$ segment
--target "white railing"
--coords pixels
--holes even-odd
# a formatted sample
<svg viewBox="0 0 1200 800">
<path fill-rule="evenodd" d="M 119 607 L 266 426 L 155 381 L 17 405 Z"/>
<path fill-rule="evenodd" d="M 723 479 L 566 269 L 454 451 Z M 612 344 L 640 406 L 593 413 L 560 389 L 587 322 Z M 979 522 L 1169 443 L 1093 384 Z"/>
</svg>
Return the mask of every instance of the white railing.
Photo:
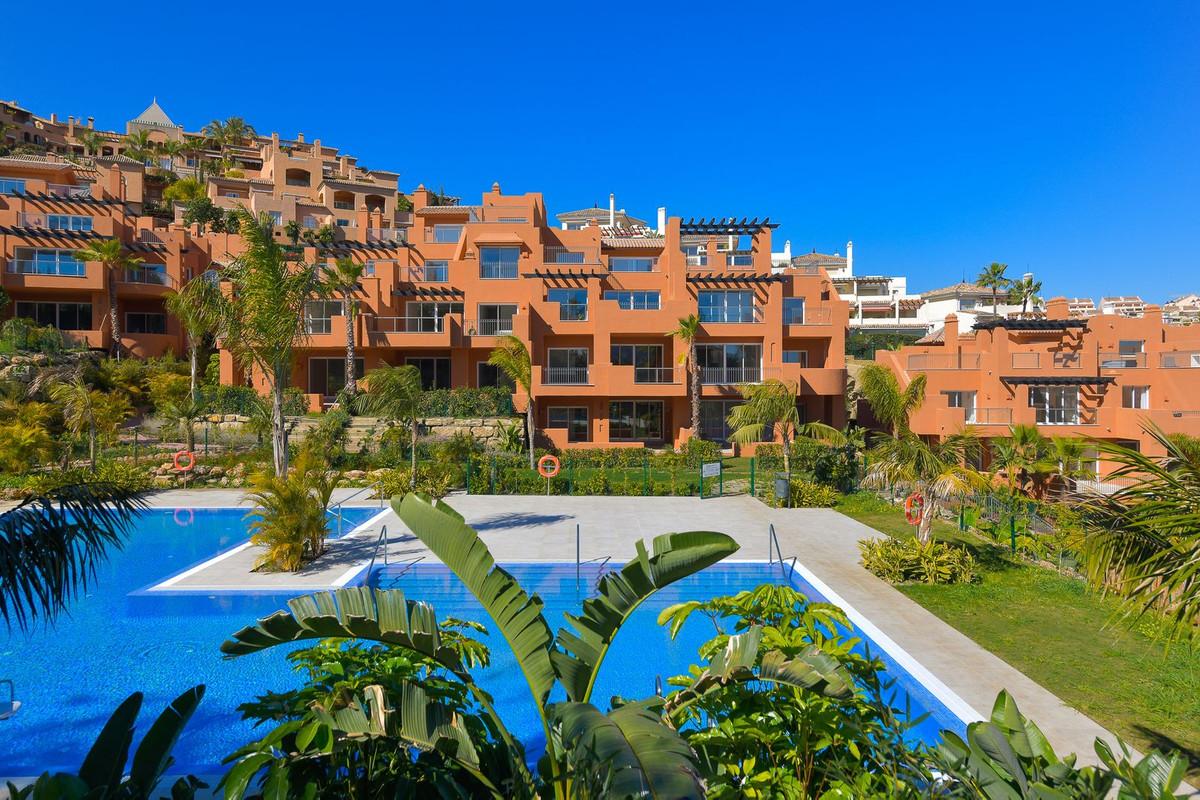
<svg viewBox="0 0 1200 800">
<path fill-rule="evenodd" d="M 444 317 L 440 316 L 379 316 L 373 318 L 373 331 L 381 333 L 442 333 L 444 329 Z"/>
<path fill-rule="evenodd" d="M 53 262 L 18 259 L 8 261 L 7 271 L 12 274 L 37 275 L 71 277 L 86 277 L 86 264 L 82 261 L 67 261 Z"/>
<path fill-rule="evenodd" d="M 375 241 L 382 242 L 401 242 L 406 240 L 406 229 L 402 228 L 366 228 L 366 241 L 371 242 Z"/>
<path fill-rule="evenodd" d="M 588 385 L 588 367 L 583 367 L 544 367 L 543 372 L 543 385 Z"/>
<path fill-rule="evenodd" d="M 463 332 L 470 336 L 498 336 L 511 335 L 513 331 L 513 319 L 497 319 L 465 320 L 463 324 Z"/>
<path fill-rule="evenodd" d="M 1096 409 L 1074 406 L 1069 407 L 1043 407 L 1035 409 L 1035 424 L 1040 425 L 1097 425 L 1097 414 Z"/>
<path fill-rule="evenodd" d="M 689 267 L 706 267 L 708 264 L 708 258 L 707 254 L 689 254 L 685 256 L 686 265 Z"/>
<path fill-rule="evenodd" d="M 715 385 L 726 385 L 748 383 L 757 383 L 762 381 L 762 370 L 760 366 L 746 367 L 702 368 L 700 371 L 702 384 Z"/>
</svg>

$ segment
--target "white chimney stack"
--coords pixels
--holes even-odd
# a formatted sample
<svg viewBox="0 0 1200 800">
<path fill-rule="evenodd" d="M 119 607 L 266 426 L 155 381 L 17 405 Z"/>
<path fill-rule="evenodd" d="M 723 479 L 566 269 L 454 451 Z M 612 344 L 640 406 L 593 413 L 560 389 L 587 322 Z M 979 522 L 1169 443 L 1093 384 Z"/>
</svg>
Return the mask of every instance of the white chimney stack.
<svg viewBox="0 0 1200 800">
<path fill-rule="evenodd" d="M 790 239 L 785 241 L 784 246 L 783 253 L 785 261 L 790 264 L 792 256 L 791 245 Z"/>
<path fill-rule="evenodd" d="M 611 227 L 615 227 L 615 194 L 610 192 L 609 201 L 609 218 L 608 225 Z"/>
<path fill-rule="evenodd" d="M 657 233 L 660 235 L 665 235 L 666 223 L 666 207 L 658 207 L 657 212 Z"/>
<path fill-rule="evenodd" d="M 853 241 L 848 241 L 846 246 L 847 254 L 846 259 L 848 276 L 854 276 L 853 263 Z"/>
</svg>

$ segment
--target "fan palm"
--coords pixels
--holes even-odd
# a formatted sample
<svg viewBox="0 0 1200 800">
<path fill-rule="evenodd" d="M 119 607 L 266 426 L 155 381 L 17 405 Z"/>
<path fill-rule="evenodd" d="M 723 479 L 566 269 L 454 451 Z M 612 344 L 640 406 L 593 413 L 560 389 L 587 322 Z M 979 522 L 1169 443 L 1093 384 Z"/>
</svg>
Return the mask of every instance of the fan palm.
<svg viewBox="0 0 1200 800">
<path fill-rule="evenodd" d="M 1032 301 L 1035 305 L 1041 301 L 1039 294 L 1042 290 L 1042 282 L 1034 280 L 1032 276 L 1026 276 L 1021 279 L 1012 283 L 1010 297 L 1016 302 L 1020 302 L 1022 306 L 1022 314 L 1027 313 L 1029 305 Z"/>
<path fill-rule="evenodd" d="M 199 365 L 205 335 L 211 332 L 216 324 L 220 305 L 220 292 L 214 273 L 205 273 L 189 281 L 177 292 L 169 292 L 164 298 L 165 308 L 181 322 L 187 335 L 189 357 L 190 393 L 194 401 L 199 401 Z"/>
<path fill-rule="evenodd" d="M 510 334 L 502 337 L 500 345 L 493 350 L 489 356 L 488 363 L 500 369 L 515 385 L 520 387 L 526 393 L 526 432 L 530 469 L 535 468 L 535 420 L 534 399 L 532 393 L 532 366 L 530 353 L 524 343 L 516 336 Z"/>
<path fill-rule="evenodd" d="M 144 493 L 104 482 L 55 487 L 21 501 L 16 507 L 0 514 L 0 615 L 8 626 L 24 630 L 36 619 L 51 621 L 75 596 L 89 585 L 108 548 L 122 546 L 137 513 L 145 507 Z"/>
<path fill-rule="evenodd" d="M 1094 445 L 1105 459 L 1119 466 L 1111 475 L 1112 480 L 1130 482 L 1110 495 L 1092 494 L 1080 498 L 1085 527 L 1080 550 L 1089 580 L 1096 586 L 1109 588 L 1125 599 L 1128 613 L 1139 614 L 1155 608 L 1166 613 L 1169 626 L 1162 632 L 1169 638 L 1200 638 L 1200 495 L 1200 454 L 1151 424 L 1144 430 L 1166 455 L 1155 457 L 1105 441 Z"/>
<path fill-rule="evenodd" d="M 90 465 L 93 472 L 97 465 L 97 442 L 102 437 L 109 438 L 132 412 L 125 396 L 118 393 L 105 393 L 90 387 L 77 375 L 73 380 L 55 382 L 49 386 L 49 398 L 61 408 L 64 425 L 76 439 L 87 438 Z"/>
<path fill-rule="evenodd" d="M 245 369 L 258 371 L 264 378 L 272 404 L 272 443 L 274 468 L 277 476 L 286 475 L 288 462 L 286 421 L 284 415 L 284 394 L 291 375 L 294 347 L 306 337 L 304 309 L 309 299 L 320 290 L 319 267 L 290 261 L 284 249 L 274 238 L 272 220 L 265 212 L 255 218 L 242 206 L 234 212 L 244 244 L 244 251 L 222 270 L 222 278 L 229 282 L 229 291 L 214 294 L 213 331 Z"/>
<path fill-rule="evenodd" d="M 346 346 L 345 381 L 344 391 L 351 400 L 357 393 L 357 384 L 355 368 L 355 321 L 358 313 L 359 303 L 358 294 L 363 290 L 360 281 L 365 271 L 366 264 L 345 257 L 336 259 L 334 265 L 323 269 L 323 281 L 326 289 L 330 294 L 340 297 L 342 303 L 345 322 Z"/>
<path fill-rule="evenodd" d="M 153 157 L 156 145 L 146 130 L 138 130 L 123 137 L 124 155 L 139 162 L 145 162 Z"/>
<path fill-rule="evenodd" d="M 691 425 L 692 435 L 698 437 L 700 433 L 700 402 L 701 392 L 700 369 L 697 353 L 697 342 L 701 329 L 701 322 L 697 314 L 692 314 L 687 317 L 679 318 L 677 327 L 667 334 L 670 337 L 679 339 L 687 345 L 687 352 L 681 356 L 679 360 L 686 363 L 689 376 L 691 407 Z"/>
<path fill-rule="evenodd" d="M 819 422 L 801 423 L 798 405 L 798 386 L 797 382 L 769 379 L 761 384 L 747 384 L 738 388 L 746 402 L 733 408 L 727 420 L 732 430 L 731 441 L 741 444 L 763 441 L 767 433 L 777 433 L 782 440 L 784 471 L 790 474 L 790 444 L 798 438 L 820 439 L 836 445 L 845 445 L 845 438 L 841 431 Z"/>
<path fill-rule="evenodd" d="M 419 369 L 413 365 L 398 366 L 383 366 L 372 370 L 366 376 L 368 391 L 357 399 L 355 406 L 363 414 L 382 417 L 392 423 L 402 424 L 408 427 L 410 434 L 410 488 L 415 488 L 417 475 L 416 460 L 416 448 L 419 431 L 421 399 L 424 391 Z"/>
<path fill-rule="evenodd" d="M 117 357 L 122 351 L 120 317 L 117 289 L 121 271 L 142 263 L 142 259 L 127 253 L 124 249 L 124 245 L 117 239 L 104 239 L 91 242 L 85 247 L 75 252 L 75 257 L 81 261 L 92 261 L 102 263 L 108 295 L 110 332 L 112 337 L 112 354 Z"/>
<path fill-rule="evenodd" d="M 907 387 L 902 390 L 894 373 L 882 364 L 868 364 L 860 370 L 857 382 L 859 390 L 871 408 L 876 420 L 890 428 L 892 437 L 897 438 L 908 431 L 910 415 L 920 408 L 924 401 L 927 378 L 922 372 L 912 378 Z"/>
<path fill-rule="evenodd" d="M 998 314 L 998 296 L 1001 291 L 1007 291 L 1011 282 L 1006 276 L 1007 265 L 997 262 L 993 262 L 981 272 L 976 281 L 979 286 L 991 289 L 993 304 L 993 314 Z"/>
<path fill-rule="evenodd" d="M 984 488 L 987 483 L 972 465 L 976 463 L 981 452 L 981 441 L 970 430 L 948 436 L 936 443 L 929 443 L 906 430 L 895 438 L 884 438 L 870 450 L 871 457 L 864 483 L 876 487 L 907 486 L 923 498 L 923 511 L 916 536 L 921 544 L 930 543 L 932 536 L 932 522 L 942 508 L 955 498 L 961 498 L 973 490 Z"/>
</svg>

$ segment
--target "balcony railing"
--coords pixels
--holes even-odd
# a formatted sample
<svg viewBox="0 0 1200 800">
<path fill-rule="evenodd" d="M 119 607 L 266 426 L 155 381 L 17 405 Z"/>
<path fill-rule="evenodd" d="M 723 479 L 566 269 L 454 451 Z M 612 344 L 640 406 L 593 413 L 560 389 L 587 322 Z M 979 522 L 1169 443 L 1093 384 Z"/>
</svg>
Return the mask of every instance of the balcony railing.
<svg viewBox="0 0 1200 800">
<path fill-rule="evenodd" d="M 702 323 L 734 324 L 739 323 L 762 323 L 762 316 L 761 309 L 756 306 L 751 308 L 742 307 L 736 308 L 699 308 L 699 318 Z"/>
<path fill-rule="evenodd" d="M 355 206 L 354 201 L 338 201 L 334 200 L 333 206 L 335 209 L 348 210 L 354 210 Z"/>
<path fill-rule="evenodd" d="M 705 367 L 700 370 L 702 384 L 711 385 L 723 385 L 762 382 L 762 369 L 758 366 L 752 367 L 733 367 L 715 368 Z"/>
<path fill-rule="evenodd" d="M 753 267 L 753 254 L 749 251 L 730 251 L 726 253 L 727 265 L 730 268 L 744 269 Z"/>
<path fill-rule="evenodd" d="M 598 249 L 582 247 L 572 248 L 547 244 L 544 248 L 544 263 L 548 265 L 595 264 L 600 264 Z"/>
<path fill-rule="evenodd" d="M 406 229 L 402 228 L 366 228 L 366 240 L 369 242 L 402 242 L 406 240 Z"/>
<path fill-rule="evenodd" d="M 1035 353 L 1019 352 L 1011 354 L 1011 365 L 1013 369 L 1038 369 L 1040 366 L 1040 353 Z"/>
<path fill-rule="evenodd" d="M 1146 367 L 1146 353 L 1142 352 L 1136 353 L 1102 352 L 1099 355 L 1099 362 L 1101 369 L 1113 369 L 1142 368 Z"/>
<path fill-rule="evenodd" d="M 409 281 L 414 282 L 444 283 L 448 281 L 448 265 L 443 264 L 435 265 L 430 265 L 413 266 L 408 268 L 407 275 Z"/>
<path fill-rule="evenodd" d="M 498 336 L 511 335 L 513 331 L 513 319 L 495 319 L 465 320 L 463 324 L 463 332 L 470 336 Z"/>
<path fill-rule="evenodd" d="M 802 312 L 798 313 L 794 311 L 790 313 L 785 312 L 783 321 L 785 325 L 829 325 L 832 321 L 832 316 L 831 309 L 826 307 L 810 308 L 805 307 Z"/>
<path fill-rule="evenodd" d="M 908 356 L 907 369 L 912 370 L 945 370 L 978 369 L 980 362 L 980 357 L 978 353 L 967 353 L 959 352 L 947 354 L 916 354 Z"/>
<path fill-rule="evenodd" d="M 1200 368 L 1200 351 L 1178 351 L 1176 352 L 1165 352 L 1160 354 L 1160 364 L 1162 368 Z"/>
<path fill-rule="evenodd" d="M 1082 361 L 1080 353 L 1076 352 L 1056 352 L 1053 356 L 1053 365 L 1055 369 L 1079 369 L 1082 365 Z"/>
<path fill-rule="evenodd" d="M 981 425 L 1010 425 L 1012 421 L 1012 409 L 1000 407 L 994 408 L 983 408 L 965 409 L 964 420 L 966 424 Z"/>
<path fill-rule="evenodd" d="M 165 271 L 149 268 L 133 267 L 125 269 L 122 279 L 125 283 L 165 286 L 169 287 L 174 286 L 174 280 Z"/>
<path fill-rule="evenodd" d="M 379 316 L 373 318 L 372 329 L 379 333 L 442 333 L 444 329 L 444 317 L 440 316 Z"/>
<path fill-rule="evenodd" d="M 699 254 L 687 254 L 685 257 L 687 267 L 697 268 L 702 267 L 707 267 L 708 263 L 708 257 L 706 253 Z"/>
<path fill-rule="evenodd" d="M 673 384 L 678 383 L 677 375 L 675 369 L 671 367 L 633 367 L 634 384 Z"/>
<path fill-rule="evenodd" d="M 589 385 L 588 367 L 544 367 L 543 372 L 543 385 Z"/>
<path fill-rule="evenodd" d="M 1035 409 L 1035 424 L 1040 425 L 1097 425 L 1097 410 L 1093 408 L 1071 406 L 1069 407 L 1043 407 Z"/>
<path fill-rule="evenodd" d="M 86 277 L 86 264 L 82 261 L 65 261 L 53 262 L 18 259 L 8 261 L 7 272 L 14 274 L 73 277 Z"/>
<path fill-rule="evenodd" d="M 163 243 L 163 235 L 158 231 L 147 229 L 140 229 L 138 232 L 138 242 L 147 243 L 159 244 Z"/>
<path fill-rule="evenodd" d="M 47 193 L 65 197 L 91 197 L 91 184 L 79 185 L 56 184 L 51 183 L 47 185 Z"/>
<path fill-rule="evenodd" d="M 560 321 L 586 321 L 588 318 L 588 303 L 559 303 L 559 317 Z"/>
</svg>

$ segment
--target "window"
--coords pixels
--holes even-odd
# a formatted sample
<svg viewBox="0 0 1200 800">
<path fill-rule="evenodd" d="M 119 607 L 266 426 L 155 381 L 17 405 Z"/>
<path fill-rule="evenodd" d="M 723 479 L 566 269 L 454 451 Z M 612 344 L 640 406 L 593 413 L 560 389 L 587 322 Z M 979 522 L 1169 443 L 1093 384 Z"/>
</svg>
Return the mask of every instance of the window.
<svg viewBox="0 0 1200 800">
<path fill-rule="evenodd" d="M 705 384 L 732 384 L 757 382 L 761 380 L 762 345 L 758 343 L 742 344 L 729 343 L 725 344 L 697 344 L 697 357 L 700 365 L 701 381 Z"/>
<path fill-rule="evenodd" d="M 92 304 L 83 303 L 30 302 L 19 301 L 15 305 L 15 316 L 31 320 L 42 326 L 48 326 L 63 330 L 92 330 Z"/>
<path fill-rule="evenodd" d="M 125 324 L 127 333 L 136 334 L 166 334 L 166 314 L 159 312 L 127 312 Z"/>
<path fill-rule="evenodd" d="M 783 303 L 783 324 L 804 324 L 805 318 L 805 302 L 804 298 L 784 298 Z"/>
<path fill-rule="evenodd" d="M 441 332 L 444 327 L 443 322 L 446 314 L 461 314 L 463 310 L 463 303 L 457 302 L 412 301 L 406 305 L 407 316 L 405 330 L 409 332 Z"/>
<path fill-rule="evenodd" d="M 1036 424 L 1079 424 L 1078 387 L 1074 386 L 1029 387 L 1029 406 L 1035 409 Z"/>
<path fill-rule="evenodd" d="M 477 384 L 479 388 L 490 387 L 501 387 L 513 392 L 515 389 L 515 385 L 511 378 L 501 369 L 487 362 L 479 362 L 477 365 Z"/>
<path fill-rule="evenodd" d="M 56 214 L 50 214 L 47 218 L 47 227 L 51 229 L 62 230 L 85 231 L 89 231 L 93 230 L 93 222 L 92 218 L 88 216 Z"/>
<path fill-rule="evenodd" d="M 658 310 L 660 306 L 660 294 L 658 290 L 646 291 L 611 291 L 604 292 L 604 300 L 615 300 L 620 308 L 624 310 Z"/>
<path fill-rule="evenodd" d="M 685 257 L 686 265 L 692 267 L 700 267 L 707 266 L 708 261 L 706 245 L 700 244 L 684 245 L 681 249 Z"/>
<path fill-rule="evenodd" d="M 585 253 L 581 251 L 571 251 L 559 248 L 557 249 L 548 246 L 546 263 L 563 264 L 585 264 Z"/>
<path fill-rule="evenodd" d="M 463 229 L 462 224 L 438 224 L 433 226 L 432 235 L 431 239 L 433 243 L 457 243 L 461 236 Z"/>
<path fill-rule="evenodd" d="M 318 226 L 318 221 L 314 216 L 310 215 L 306 215 L 303 220 L 303 227 L 307 229 L 316 229 Z"/>
<path fill-rule="evenodd" d="M 655 441 L 663 439 L 663 401 L 639 401 L 630 400 L 609 402 L 609 438 L 613 441 Z"/>
<path fill-rule="evenodd" d="M 609 257 L 609 268 L 611 272 L 653 272 L 656 264 L 656 259 L 652 257 Z"/>
<path fill-rule="evenodd" d="M 652 383 L 669 382 L 672 376 L 673 370 L 663 366 L 663 346 L 655 344 L 612 344 L 610 355 L 610 363 L 617 366 L 633 366 L 634 383 Z"/>
<path fill-rule="evenodd" d="M 721 323 L 742 323 L 755 321 L 755 310 L 752 291 L 700 291 L 698 296 L 700 322 Z"/>
<path fill-rule="evenodd" d="M 1122 405 L 1124 408 L 1137 409 L 1149 409 L 1149 392 L 1150 390 L 1148 386 L 1126 386 L 1122 388 Z"/>
<path fill-rule="evenodd" d="M 283 217 L 282 212 L 278 211 L 267 211 L 270 217 L 273 225 L 277 227 L 282 226 L 283 222 Z"/>
<path fill-rule="evenodd" d="M 1144 340 L 1121 340 L 1119 343 L 1119 352 L 1123 355 L 1132 355 L 1142 353 L 1144 348 Z"/>
<path fill-rule="evenodd" d="M 549 407 L 548 412 L 548 428 L 555 429 L 567 429 L 567 442 L 584 442 L 589 441 L 589 426 L 588 409 L 584 407 Z"/>
<path fill-rule="evenodd" d="M 587 319 L 587 289 L 570 289 L 560 288 L 547 290 L 547 301 L 560 304 L 560 320 L 571 321 L 583 321 Z"/>
<path fill-rule="evenodd" d="M 567 222 L 564 227 L 565 230 L 581 230 L 586 227 L 586 223 L 582 222 Z"/>
<path fill-rule="evenodd" d="M 338 218 L 336 221 L 336 225 L 339 227 L 351 227 L 351 222 L 347 219 Z"/>
<path fill-rule="evenodd" d="M 0 194 L 24 194 L 26 190 L 26 181 L 20 179 L 0 178 Z"/>
<path fill-rule="evenodd" d="M 784 350 L 782 354 L 782 362 L 796 364 L 803 368 L 808 368 L 808 351 L 804 350 Z"/>
<path fill-rule="evenodd" d="M 547 353 L 547 366 L 545 372 L 545 384 L 588 384 L 588 374 L 589 349 L 584 347 L 575 348 L 548 348 Z"/>
<path fill-rule="evenodd" d="M 315 301 L 308 301 L 305 305 L 306 334 L 328 334 L 332 332 L 332 317 L 343 315 L 343 306 L 341 301 L 332 301 L 319 300 Z"/>
<path fill-rule="evenodd" d="M 405 363 L 417 367 L 421 375 L 422 387 L 427 390 L 432 389 L 446 389 L 450 388 L 451 379 L 450 374 L 450 359 L 445 357 L 407 357 Z"/>
<path fill-rule="evenodd" d="M 314 357 L 309 359 L 309 378 L 308 383 L 309 393 L 319 395 L 323 397 L 334 397 L 344 388 L 346 380 L 346 361 L 344 357 Z M 364 360 L 356 357 L 354 367 L 356 380 L 362 378 L 364 374 Z"/>
<path fill-rule="evenodd" d="M 517 310 L 517 304 L 480 304 L 478 308 L 479 312 L 479 318 L 477 326 L 474 330 L 468 330 L 468 335 L 496 336 L 513 334 L 513 319 Z"/>
<path fill-rule="evenodd" d="M 448 281 L 448 260 L 427 260 L 424 266 L 423 280 L 427 282 L 434 282 L 443 283 Z"/>
<path fill-rule="evenodd" d="M 976 420 L 976 392 L 972 391 L 948 391 L 946 394 L 948 407 L 953 408 L 960 408 L 964 409 L 964 422 L 973 424 Z"/>
<path fill-rule="evenodd" d="M 700 438 L 711 441 L 727 444 L 732 430 L 728 424 L 727 419 L 733 408 L 744 403 L 741 399 L 735 400 L 701 400 Z"/>
<path fill-rule="evenodd" d="M 480 270 L 481 278 L 488 279 L 514 279 L 518 277 L 518 264 L 520 253 L 520 248 L 514 247 L 480 247 Z"/>
<path fill-rule="evenodd" d="M 977 306 L 977 298 L 968 298 L 964 297 L 959 299 L 959 310 L 974 310 Z"/>
</svg>

